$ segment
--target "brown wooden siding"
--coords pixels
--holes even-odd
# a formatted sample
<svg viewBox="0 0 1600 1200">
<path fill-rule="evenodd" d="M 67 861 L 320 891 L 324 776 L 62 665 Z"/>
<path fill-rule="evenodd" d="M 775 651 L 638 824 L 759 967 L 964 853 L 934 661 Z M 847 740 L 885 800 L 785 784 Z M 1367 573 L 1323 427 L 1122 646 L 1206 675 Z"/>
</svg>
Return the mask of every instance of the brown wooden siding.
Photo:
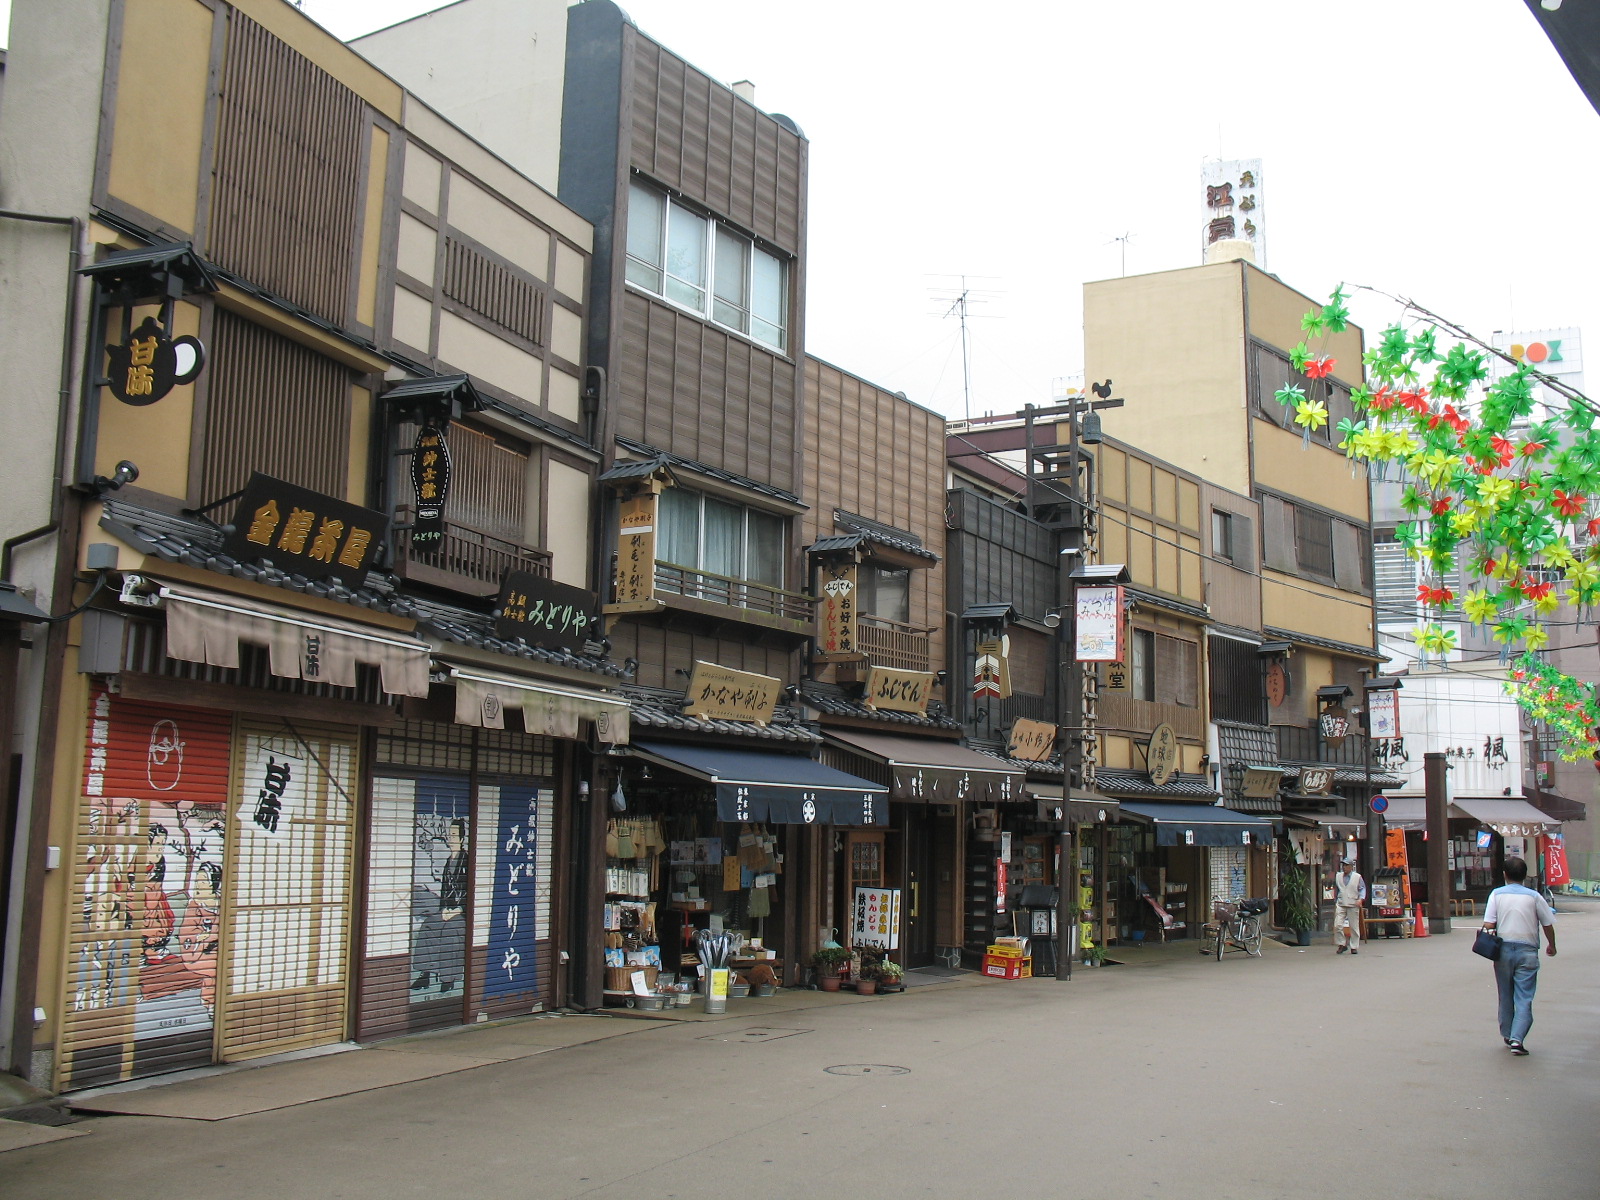
<svg viewBox="0 0 1600 1200">
<path fill-rule="evenodd" d="M 623 299 L 623 335 L 618 353 L 618 373 L 613 383 L 613 431 L 795 493 L 800 487 L 796 464 L 798 409 L 797 369 L 793 363 L 669 306 L 630 291 Z"/>
<path fill-rule="evenodd" d="M 1102 690 L 1099 700 L 1099 725 L 1101 732 L 1130 732 L 1147 734 L 1161 724 L 1169 724 L 1178 737 L 1186 739 L 1203 739 L 1205 735 L 1205 722 L 1203 710 L 1196 707 L 1136 700 L 1121 694 Z"/>
<path fill-rule="evenodd" d="M 612 655 L 617 661 L 631 656 L 639 662 L 635 681 L 642 686 L 682 690 L 688 681 L 676 671 L 691 672 L 697 660 L 709 661 L 732 668 L 776 677 L 787 683 L 797 677 L 798 654 L 778 645 L 750 643 L 740 640 L 697 633 L 691 630 L 635 621 L 617 621 L 606 631 L 613 644 Z"/>
<path fill-rule="evenodd" d="M 1267 719 L 1263 659 L 1256 646 L 1229 638 L 1210 636 L 1208 640 L 1211 715 L 1214 719 L 1227 720 L 1250 724 L 1265 724 Z"/>
<path fill-rule="evenodd" d="M 631 166 L 794 255 L 801 251 L 803 241 L 807 142 L 725 87 L 629 26 L 626 33 L 634 66 L 631 105 Z"/>
<path fill-rule="evenodd" d="M 253 470 L 329 495 L 345 497 L 353 373 L 310 349 L 219 308 L 213 318 L 205 404 L 203 448 L 196 492 L 191 499 L 204 504 L 244 488 Z"/>
<path fill-rule="evenodd" d="M 454 238 L 446 240 L 442 287 L 443 293 L 506 330 L 536 345 L 542 345 L 545 295 L 538 284 Z"/>
<path fill-rule="evenodd" d="M 367 109 L 359 97 L 237 10 L 230 12 L 219 108 L 207 255 L 222 266 L 327 319 L 343 323 L 348 315 L 361 221 L 362 147 Z"/>
</svg>

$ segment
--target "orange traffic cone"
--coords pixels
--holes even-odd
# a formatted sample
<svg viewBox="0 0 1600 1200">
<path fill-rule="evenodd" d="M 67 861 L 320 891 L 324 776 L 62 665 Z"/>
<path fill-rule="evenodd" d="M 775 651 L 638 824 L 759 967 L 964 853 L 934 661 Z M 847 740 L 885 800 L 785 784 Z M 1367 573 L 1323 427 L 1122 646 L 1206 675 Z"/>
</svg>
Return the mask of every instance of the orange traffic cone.
<svg viewBox="0 0 1600 1200">
<path fill-rule="evenodd" d="M 1421 903 L 1414 906 L 1414 937 L 1423 938 L 1430 936 L 1427 919 Z"/>
</svg>

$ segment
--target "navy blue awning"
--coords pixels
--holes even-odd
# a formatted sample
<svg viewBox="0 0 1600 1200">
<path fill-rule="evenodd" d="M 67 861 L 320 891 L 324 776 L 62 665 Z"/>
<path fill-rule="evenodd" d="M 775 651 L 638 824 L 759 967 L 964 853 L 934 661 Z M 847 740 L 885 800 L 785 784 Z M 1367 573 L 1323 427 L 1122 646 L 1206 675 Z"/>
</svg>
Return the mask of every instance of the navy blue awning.
<svg viewBox="0 0 1600 1200">
<path fill-rule="evenodd" d="M 1201 804 L 1169 804 L 1122 800 L 1121 814 L 1155 825 L 1157 846 L 1189 845 L 1221 847 L 1271 843 L 1274 835 L 1273 821 L 1262 817 L 1239 812 L 1218 806 Z"/>
<path fill-rule="evenodd" d="M 730 822 L 769 822 L 781 824 L 888 825 L 888 788 L 800 756 L 717 747 L 634 741 L 630 748 L 632 754 L 715 785 L 719 820 Z"/>
</svg>

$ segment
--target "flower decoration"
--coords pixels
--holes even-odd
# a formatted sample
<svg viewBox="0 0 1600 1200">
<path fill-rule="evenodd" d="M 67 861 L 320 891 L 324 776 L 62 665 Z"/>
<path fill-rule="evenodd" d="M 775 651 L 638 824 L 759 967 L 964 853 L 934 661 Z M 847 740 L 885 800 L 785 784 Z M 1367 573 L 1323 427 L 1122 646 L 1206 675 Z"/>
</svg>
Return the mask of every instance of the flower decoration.
<svg viewBox="0 0 1600 1200">
<path fill-rule="evenodd" d="M 1326 404 L 1319 400 L 1302 400 L 1297 403 L 1295 422 L 1312 430 L 1319 429 L 1327 423 L 1328 417 L 1328 410 Z"/>
<path fill-rule="evenodd" d="M 1533 653 L 1525 653 L 1516 659 L 1505 686 L 1507 691 L 1526 712 L 1536 720 L 1543 721 L 1563 737 L 1559 753 L 1564 760 L 1575 761 L 1589 757 L 1600 743 L 1594 730 L 1600 725 L 1600 704 L 1596 700 L 1594 688 L 1548 666 Z"/>
</svg>

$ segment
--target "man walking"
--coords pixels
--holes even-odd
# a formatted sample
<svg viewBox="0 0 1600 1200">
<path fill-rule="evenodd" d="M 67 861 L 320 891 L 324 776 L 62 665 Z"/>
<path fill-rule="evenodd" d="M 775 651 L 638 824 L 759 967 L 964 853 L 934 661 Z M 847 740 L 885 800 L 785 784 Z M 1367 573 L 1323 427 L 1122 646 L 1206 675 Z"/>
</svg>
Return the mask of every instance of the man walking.
<svg viewBox="0 0 1600 1200">
<path fill-rule="evenodd" d="M 1342 863 L 1342 870 L 1334 875 L 1335 909 L 1333 927 L 1333 936 L 1337 946 L 1336 954 L 1344 954 L 1347 950 L 1353 955 L 1359 952 L 1362 907 L 1367 897 L 1366 881 L 1355 869 L 1352 861 L 1347 860 Z"/>
<path fill-rule="evenodd" d="M 1557 955 L 1553 910 L 1539 894 L 1525 886 L 1527 865 L 1523 858 L 1507 857 L 1502 868 L 1506 885 L 1491 892 L 1486 906 L 1483 928 L 1502 937 L 1501 952 L 1494 964 L 1499 1000 L 1499 1027 L 1504 1042 L 1514 1055 L 1524 1056 L 1529 1053 L 1523 1044 L 1532 1023 L 1532 1008 L 1539 968 L 1539 932 L 1542 927 L 1548 957 Z"/>
</svg>

